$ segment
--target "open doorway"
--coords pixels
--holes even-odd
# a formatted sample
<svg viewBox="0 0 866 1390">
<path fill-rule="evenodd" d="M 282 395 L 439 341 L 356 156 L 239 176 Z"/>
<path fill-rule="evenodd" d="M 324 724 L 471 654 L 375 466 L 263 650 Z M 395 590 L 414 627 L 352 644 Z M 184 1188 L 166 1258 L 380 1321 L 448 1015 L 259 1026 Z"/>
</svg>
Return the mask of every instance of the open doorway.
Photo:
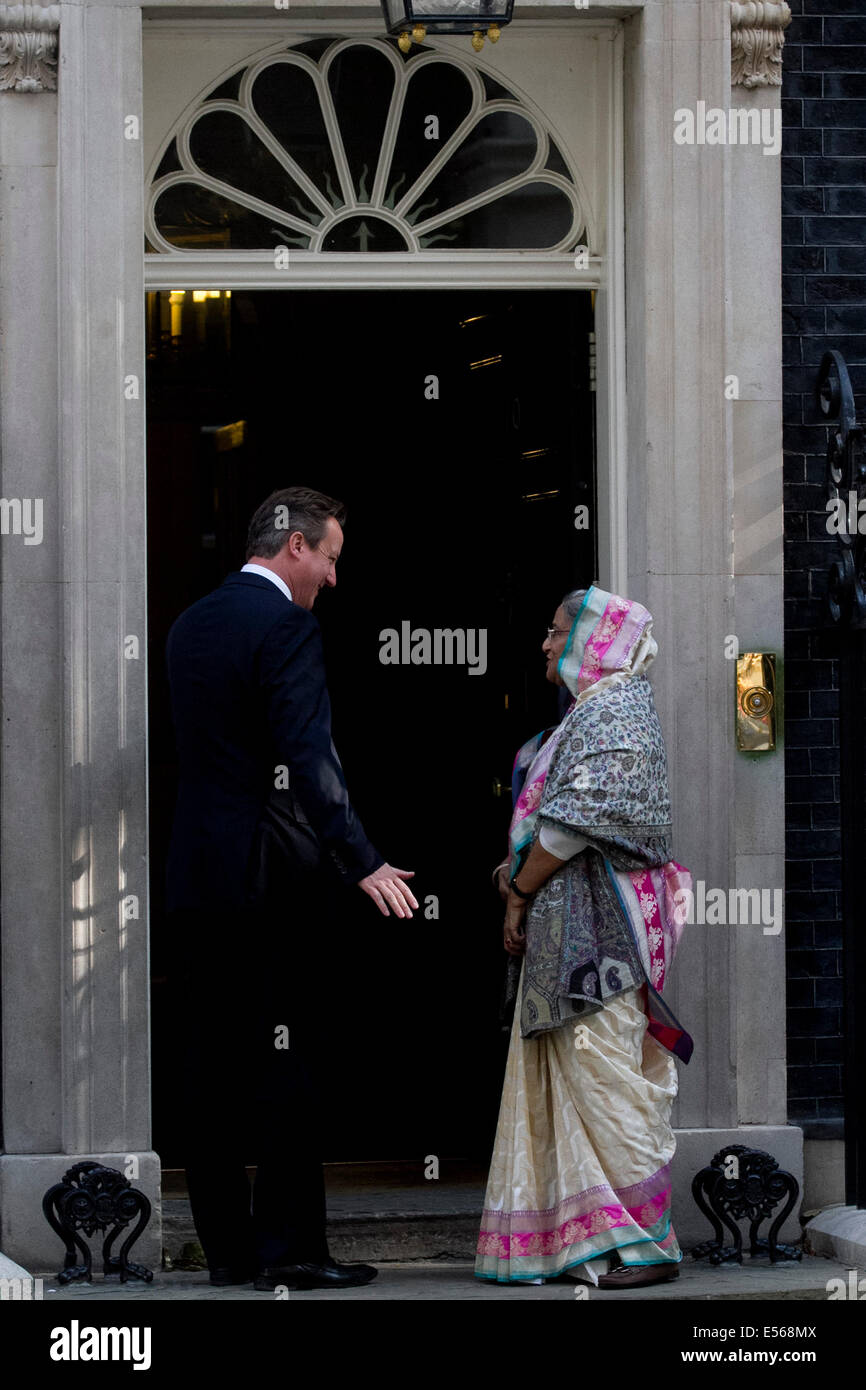
<svg viewBox="0 0 866 1390">
<path fill-rule="evenodd" d="M 513 755 L 526 738 L 558 718 L 558 692 L 545 681 L 541 643 L 562 593 L 597 576 L 593 400 L 590 378 L 591 291 L 408 291 L 160 291 L 148 295 L 148 551 L 150 815 L 154 1070 L 154 1145 L 167 1167 L 178 1161 L 167 1079 L 173 1063 L 173 1036 L 197 1020 L 171 1018 L 166 1002 L 173 957 L 165 923 L 163 875 L 175 797 L 175 761 L 163 654 L 168 628 L 182 610 L 243 565 L 246 525 L 257 504 L 275 487 L 304 483 L 343 500 L 349 510 L 335 590 L 321 592 L 314 611 L 322 626 L 336 745 L 355 807 L 371 840 L 391 863 L 417 871 L 412 887 L 422 906 L 411 921 L 382 917 L 358 889 L 347 890 L 339 932 L 355 949 L 351 977 L 335 982 L 337 1021 L 328 1028 L 326 1160 L 337 1161 L 439 1157 L 486 1157 L 493 1137 L 507 1040 L 497 1020 L 505 963 L 501 940 L 502 911 L 490 874 L 505 852 Z M 471 664 L 383 664 L 381 633 L 410 629 L 484 631 Z M 375 998 L 375 1016 L 393 1020 L 384 1030 L 367 1021 Z"/>
</svg>

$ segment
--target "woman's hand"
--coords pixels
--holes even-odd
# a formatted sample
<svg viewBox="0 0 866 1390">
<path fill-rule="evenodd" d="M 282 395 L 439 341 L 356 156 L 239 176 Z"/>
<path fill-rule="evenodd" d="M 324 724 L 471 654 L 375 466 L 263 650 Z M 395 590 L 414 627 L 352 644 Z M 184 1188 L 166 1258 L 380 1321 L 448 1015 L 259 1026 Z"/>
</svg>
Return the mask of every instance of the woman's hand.
<svg viewBox="0 0 866 1390">
<path fill-rule="evenodd" d="M 507 905 L 504 926 L 504 947 L 507 953 L 513 956 L 521 956 L 526 950 L 526 941 L 524 923 L 527 902 L 510 891 L 507 895 Z"/>
<path fill-rule="evenodd" d="M 508 886 L 509 880 L 509 875 L 510 859 L 505 859 L 496 869 L 493 874 L 493 882 L 503 901 L 507 901 L 509 890 Z"/>
<path fill-rule="evenodd" d="M 521 888 L 525 894 L 535 894 L 551 876 L 563 868 L 563 860 L 545 850 L 536 839 L 532 845 L 530 852 L 518 870 Z M 523 921 L 528 900 L 509 889 L 506 899 L 506 914 L 504 928 L 504 947 L 509 954 L 517 956 L 525 953 L 526 943 Z"/>
</svg>

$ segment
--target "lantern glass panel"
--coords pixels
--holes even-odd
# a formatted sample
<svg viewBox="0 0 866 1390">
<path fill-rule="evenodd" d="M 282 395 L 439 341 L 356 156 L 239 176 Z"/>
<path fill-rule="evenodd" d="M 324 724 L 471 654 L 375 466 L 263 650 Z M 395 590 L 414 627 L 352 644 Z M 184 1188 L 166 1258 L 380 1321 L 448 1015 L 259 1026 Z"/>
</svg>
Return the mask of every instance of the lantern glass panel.
<svg viewBox="0 0 866 1390">
<path fill-rule="evenodd" d="M 451 17 L 471 23 L 478 21 L 485 23 L 507 20 L 510 15 L 510 5 L 507 0 L 411 0 L 410 6 L 413 16 L 422 19 L 429 16 L 444 19 Z"/>
<path fill-rule="evenodd" d="M 408 25 L 409 21 L 406 14 L 406 7 L 401 0 L 382 0 L 382 4 L 386 22 L 389 32 L 397 29 L 401 24 Z"/>
<path fill-rule="evenodd" d="M 382 0 L 387 24 L 390 31 L 412 27 L 415 22 L 423 23 L 430 33 L 470 32 L 479 27 L 483 29 L 496 22 L 501 25 L 510 23 L 514 0 L 401 0 Z"/>
</svg>

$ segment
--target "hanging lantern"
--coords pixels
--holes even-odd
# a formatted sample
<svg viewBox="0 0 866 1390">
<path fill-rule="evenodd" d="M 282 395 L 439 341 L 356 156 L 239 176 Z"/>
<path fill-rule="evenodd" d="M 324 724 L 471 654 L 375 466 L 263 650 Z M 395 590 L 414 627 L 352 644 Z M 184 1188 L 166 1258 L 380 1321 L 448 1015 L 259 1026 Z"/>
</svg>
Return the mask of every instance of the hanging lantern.
<svg viewBox="0 0 866 1390">
<path fill-rule="evenodd" d="M 487 36 L 493 44 L 500 38 L 502 27 L 511 22 L 514 0 L 381 0 L 388 33 L 397 36 L 400 49 L 404 54 L 408 53 L 413 42 L 419 45 L 428 34 L 470 34 L 473 49 L 479 53 Z"/>
</svg>

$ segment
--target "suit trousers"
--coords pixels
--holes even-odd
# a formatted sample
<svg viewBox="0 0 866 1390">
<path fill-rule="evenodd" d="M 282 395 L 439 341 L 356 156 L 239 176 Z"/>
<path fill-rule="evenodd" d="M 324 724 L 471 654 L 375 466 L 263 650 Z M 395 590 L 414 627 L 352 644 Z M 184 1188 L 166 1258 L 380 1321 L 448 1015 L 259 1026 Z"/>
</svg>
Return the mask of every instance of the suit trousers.
<svg viewBox="0 0 866 1390">
<path fill-rule="evenodd" d="M 179 1037 L 178 1077 L 183 1152 L 193 1219 L 210 1268 L 221 1266 L 261 1267 L 327 1260 L 326 1209 L 321 1152 L 321 1119 L 312 1012 L 302 995 L 305 959 L 296 939 L 309 928 L 312 905 L 293 893 L 290 906 L 275 903 L 229 911 L 205 908 L 171 914 L 175 966 L 172 971 L 173 1019 L 184 1020 Z M 253 1163 L 257 1168 L 252 1193 L 245 1168 Z"/>
</svg>

